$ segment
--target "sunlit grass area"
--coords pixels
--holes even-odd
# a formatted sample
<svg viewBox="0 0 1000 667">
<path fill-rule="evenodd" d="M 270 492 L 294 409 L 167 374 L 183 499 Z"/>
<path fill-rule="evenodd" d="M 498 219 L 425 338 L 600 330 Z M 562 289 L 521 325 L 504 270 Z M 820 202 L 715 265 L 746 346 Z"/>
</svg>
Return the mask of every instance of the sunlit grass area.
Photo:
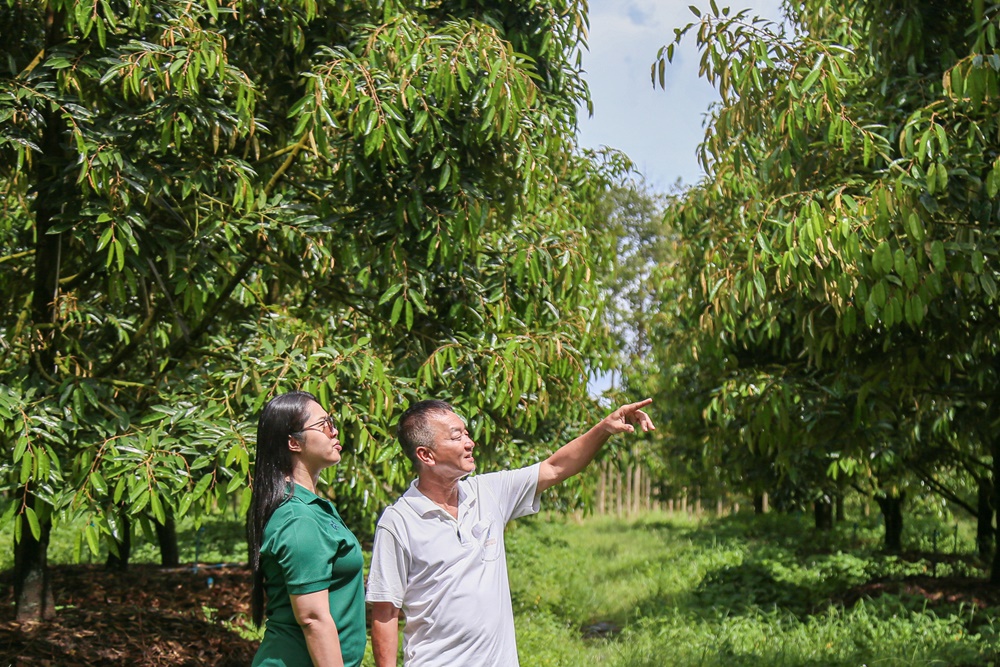
<svg viewBox="0 0 1000 667">
<path fill-rule="evenodd" d="M 998 610 L 984 611 L 960 604 L 931 607 L 922 599 L 887 594 L 846 605 L 840 601 L 852 588 L 876 578 L 890 579 L 929 572 L 935 565 L 928 560 L 912 561 L 880 553 L 876 531 L 845 525 L 828 534 L 815 534 L 807 522 L 785 516 L 741 517 L 699 523 L 685 517 L 650 514 L 634 521 L 594 518 L 579 522 L 538 518 L 520 523 L 509 532 L 509 557 L 522 665 L 607 665 L 616 667 L 731 666 L 990 665 L 996 664 L 1000 629 L 993 617 Z M 986 577 L 985 570 L 961 562 L 938 565 L 939 573 Z"/>
</svg>

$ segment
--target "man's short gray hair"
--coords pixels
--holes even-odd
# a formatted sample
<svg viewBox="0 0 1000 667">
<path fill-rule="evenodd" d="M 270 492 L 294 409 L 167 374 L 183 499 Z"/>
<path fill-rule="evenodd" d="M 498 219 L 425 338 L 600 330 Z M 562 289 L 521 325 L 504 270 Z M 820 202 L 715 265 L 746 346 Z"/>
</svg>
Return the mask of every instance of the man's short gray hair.
<svg viewBox="0 0 1000 667">
<path fill-rule="evenodd" d="M 404 453 L 413 465 L 415 470 L 419 471 L 420 463 L 416 455 L 416 449 L 421 446 L 433 450 L 435 447 L 434 434 L 430 426 L 429 419 L 430 415 L 454 413 L 453 407 L 449 403 L 439 400 L 429 399 L 420 401 L 409 406 L 399 419 L 397 426 L 397 436 Z"/>
</svg>

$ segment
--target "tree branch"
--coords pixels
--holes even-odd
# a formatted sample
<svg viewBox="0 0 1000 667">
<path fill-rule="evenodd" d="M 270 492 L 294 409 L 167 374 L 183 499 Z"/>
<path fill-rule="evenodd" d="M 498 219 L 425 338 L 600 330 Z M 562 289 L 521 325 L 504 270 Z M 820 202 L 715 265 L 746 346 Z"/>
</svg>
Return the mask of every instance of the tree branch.
<svg viewBox="0 0 1000 667">
<path fill-rule="evenodd" d="M 978 518 L 978 510 L 964 501 L 934 478 L 922 468 L 914 466 L 915 471 L 922 481 L 926 483 L 939 495 L 970 513 L 973 516 Z"/>
</svg>

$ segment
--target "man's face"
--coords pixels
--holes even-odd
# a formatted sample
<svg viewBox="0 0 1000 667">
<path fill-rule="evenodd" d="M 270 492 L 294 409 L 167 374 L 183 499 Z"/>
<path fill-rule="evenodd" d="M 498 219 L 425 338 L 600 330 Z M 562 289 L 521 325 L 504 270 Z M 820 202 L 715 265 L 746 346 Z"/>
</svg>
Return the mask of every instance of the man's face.
<svg viewBox="0 0 1000 667">
<path fill-rule="evenodd" d="M 456 414 L 452 412 L 446 413 L 436 413 L 429 416 L 429 424 L 434 432 L 435 448 L 429 454 L 433 457 L 435 473 L 439 474 L 448 473 L 457 478 L 461 478 L 475 470 L 475 460 L 472 454 L 475 444 L 470 437 L 464 421 Z"/>
</svg>

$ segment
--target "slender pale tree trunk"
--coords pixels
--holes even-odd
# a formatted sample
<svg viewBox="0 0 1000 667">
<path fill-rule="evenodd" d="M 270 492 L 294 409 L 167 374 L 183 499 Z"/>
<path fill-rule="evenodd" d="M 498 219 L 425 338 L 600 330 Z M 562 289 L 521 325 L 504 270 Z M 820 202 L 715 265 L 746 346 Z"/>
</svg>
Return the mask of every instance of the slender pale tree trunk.
<svg viewBox="0 0 1000 667">
<path fill-rule="evenodd" d="M 615 478 L 616 482 L 615 489 L 616 493 L 615 497 L 616 503 L 616 517 L 621 518 L 623 514 L 622 483 L 622 475 L 621 471 L 616 469 Z"/>
<path fill-rule="evenodd" d="M 606 502 L 608 467 L 606 463 L 601 465 L 597 493 L 597 511 L 598 515 L 606 515 Z"/>
<path fill-rule="evenodd" d="M 642 477 L 642 471 L 641 466 L 637 465 L 634 470 L 632 486 L 633 492 L 633 497 L 632 512 L 637 515 L 641 510 L 643 492 Z"/>
<path fill-rule="evenodd" d="M 625 495 L 624 499 L 626 516 L 631 515 L 633 511 L 633 468 L 631 465 L 626 467 L 624 475 L 625 479 Z"/>
</svg>

